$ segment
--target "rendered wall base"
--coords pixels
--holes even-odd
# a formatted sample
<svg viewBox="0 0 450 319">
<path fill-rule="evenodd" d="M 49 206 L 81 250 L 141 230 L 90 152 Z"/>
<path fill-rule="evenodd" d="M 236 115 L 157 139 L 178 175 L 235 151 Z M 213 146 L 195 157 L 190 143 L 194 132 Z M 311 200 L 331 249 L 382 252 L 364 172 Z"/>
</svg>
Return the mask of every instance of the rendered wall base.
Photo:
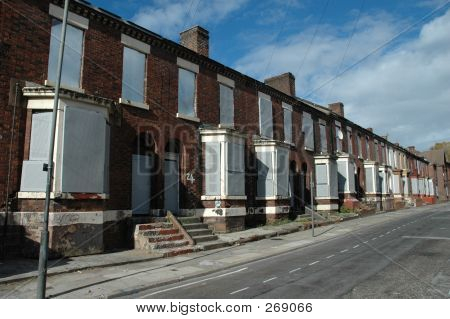
<svg viewBox="0 0 450 319">
<path fill-rule="evenodd" d="M 286 206 L 282 205 L 283 206 L 274 206 L 256 207 L 253 209 L 249 210 L 249 214 L 246 217 L 246 227 L 256 227 L 264 225 L 273 223 L 281 219 L 285 219 L 289 218 L 290 206 Z"/>
<path fill-rule="evenodd" d="M 49 220 L 49 258 L 65 257 L 102 253 L 104 251 L 130 247 L 128 232 L 131 216 L 131 211 L 99 211 L 95 212 L 56 212 L 50 213 Z M 9 218 L 8 227 L 12 229 L 19 229 L 21 232 L 20 244 L 18 248 L 22 256 L 26 257 L 37 258 L 39 255 L 39 250 L 42 226 L 43 213 L 39 212 L 13 212 Z"/>
<path fill-rule="evenodd" d="M 382 196 L 381 206 L 381 210 L 386 211 L 391 211 L 395 209 L 394 204 L 394 198 L 389 196 Z"/>
<path fill-rule="evenodd" d="M 337 212 L 339 209 L 339 198 L 322 198 L 316 197 L 316 201 L 315 206 L 316 211 L 327 212 Z"/>
</svg>

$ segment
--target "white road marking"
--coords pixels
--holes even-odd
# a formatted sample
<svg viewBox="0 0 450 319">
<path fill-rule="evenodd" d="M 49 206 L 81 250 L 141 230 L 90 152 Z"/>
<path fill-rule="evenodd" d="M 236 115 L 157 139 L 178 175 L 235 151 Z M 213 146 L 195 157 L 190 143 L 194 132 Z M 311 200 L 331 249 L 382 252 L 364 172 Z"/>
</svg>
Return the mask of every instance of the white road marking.
<svg viewBox="0 0 450 319">
<path fill-rule="evenodd" d="M 402 238 L 414 239 L 418 239 L 435 240 L 450 240 L 450 237 L 434 237 L 428 236 L 430 237 L 424 236 L 402 236 Z"/>
<path fill-rule="evenodd" d="M 315 264 L 319 263 L 319 261 L 316 261 L 309 264 L 309 266 L 311 266 Z"/>
<path fill-rule="evenodd" d="M 384 235 L 380 235 L 379 238 L 385 237 L 384 236 Z"/>
<path fill-rule="evenodd" d="M 161 293 L 177 289 L 186 287 L 200 283 L 211 280 L 224 277 L 229 275 L 241 272 L 248 269 L 248 267 L 246 267 L 235 271 L 227 273 L 212 277 L 193 282 L 177 286 L 165 289 L 148 294 L 141 297 L 141 298 L 145 298 L 149 296 L 155 295 Z"/>
<path fill-rule="evenodd" d="M 294 269 L 290 271 L 289 272 L 289 273 L 293 273 L 299 270 L 301 270 L 301 267 Z"/>
<path fill-rule="evenodd" d="M 335 256 L 334 254 L 331 255 L 326 257 L 326 259 L 329 259 Z"/>
<path fill-rule="evenodd" d="M 268 279 L 262 282 L 265 283 L 269 282 L 278 278 L 279 277 L 273 277 L 269 279 Z"/>
<path fill-rule="evenodd" d="M 390 234 L 390 231 L 389 231 L 387 232 L 386 233 L 386 234 Z"/>
<path fill-rule="evenodd" d="M 231 292 L 230 295 L 236 294 L 236 293 L 244 291 L 248 289 L 249 289 L 249 287 L 245 287 L 245 288 Z"/>
<path fill-rule="evenodd" d="M 339 252 L 343 253 L 349 251 L 347 250 L 349 249 L 346 249 Z"/>
<path fill-rule="evenodd" d="M 375 236 L 374 238 L 372 238 L 373 241 L 377 239 Z"/>
<path fill-rule="evenodd" d="M 362 242 L 365 244 L 366 244 L 369 242 L 367 241 Z"/>
<path fill-rule="evenodd" d="M 359 243 L 358 245 L 353 246 L 354 249 L 359 247 Z"/>
</svg>

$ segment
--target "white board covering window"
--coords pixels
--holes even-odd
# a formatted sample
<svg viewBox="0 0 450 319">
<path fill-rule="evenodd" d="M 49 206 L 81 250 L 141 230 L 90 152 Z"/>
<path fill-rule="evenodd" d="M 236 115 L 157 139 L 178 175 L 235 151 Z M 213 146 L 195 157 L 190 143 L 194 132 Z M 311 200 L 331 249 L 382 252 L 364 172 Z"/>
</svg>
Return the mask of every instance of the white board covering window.
<svg viewBox="0 0 450 319">
<path fill-rule="evenodd" d="M 366 159 L 369 160 L 370 158 L 370 141 L 368 135 L 366 138 L 366 145 L 365 143 L 366 149 Z"/>
<path fill-rule="evenodd" d="M 303 113 L 303 123 L 302 128 L 304 135 L 304 144 L 305 148 L 310 150 L 314 150 L 314 123 L 311 117 L 311 114 L 307 113 Z"/>
<path fill-rule="evenodd" d="M 339 122 L 335 123 L 336 145 L 336 151 L 338 152 L 342 152 L 342 139 L 343 133 L 342 135 L 341 126 Z"/>
<path fill-rule="evenodd" d="M 195 107 L 196 83 L 196 75 L 195 73 L 179 67 L 178 97 L 178 112 L 182 114 L 194 117 L 196 116 Z"/>
<path fill-rule="evenodd" d="M 274 152 L 258 152 L 258 172 L 257 189 L 257 193 L 259 197 L 266 197 L 274 195 L 274 177 L 273 162 L 273 158 Z"/>
<path fill-rule="evenodd" d="M 284 138 L 285 142 L 290 143 L 292 143 L 292 106 L 291 106 L 287 104 L 283 103 L 284 123 Z"/>
<path fill-rule="evenodd" d="M 66 106 L 64 111 L 63 146 L 62 157 L 61 190 L 64 192 L 87 193 L 105 193 L 108 188 L 107 182 L 108 178 L 109 134 L 109 127 L 103 114 L 95 111 L 71 106 Z"/>
<path fill-rule="evenodd" d="M 51 128 L 52 116 L 52 112 L 46 111 L 44 112 L 34 112 L 32 115 L 32 121 L 31 136 L 30 145 L 29 160 L 48 160 L 48 155 L 50 142 Z"/>
<path fill-rule="evenodd" d="M 375 140 L 374 142 L 374 146 L 375 160 L 377 162 L 379 162 L 380 158 L 379 160 L 379 146 L 378 141 Z"/>
<path fill-rule="evenodd" d="M 353 136 L 351 128 L 348 128 L 347 131 L 347 140 L 348 154 L 353 154 Z"/>
<path fill-rule="evenodd" d="M 127 100 L 139 102 L 144 103 L 145 80 L 146 60 L 146 55 L 136 50 L 132 49 L 128 47 L 124 47 L 123 56 L 123 64 L 122 87 L 122 98 Z"/>
<path fill-rule="evenodd" d="M 268 96 L 261 94 L 259 96 L 259 110 L 260 132 L 261 136 L 267 138 L 272 139 L 273 137 L 273 126 L 272 107 L 272 103 L 269 96 Z"/>
<path fill-rule="evenodd" d="M 321 151 L 323 153 L 327 153 L 327 140 L 326 131 L 326 127 L 325 123 L 320 123 L 320 133 Z"/>
<path fill-rule="evenodd" d="M 366 187 L 366 192 L 371 193 L 375 192 L 374 185 L 374 168 L 368 167 L 365 168 Z"/>
<path fill-rule="evenodd" d="M 219 84 L 220 88 L 220 124 L 224 125 L 233 126 L 234 122 L 234 104 L 233 89 L 223 84 Z"/>
<path fill-rule="evenodd" d="M 362 157 L 362 140 L 361 142 L 362 136 L 359 134 L 358 133 L 357 140 L 357 147 L 358 155 L 361 159 Z"/>
<path fill-rule="evenodd" d="M 221 195 L 221 189 L 220 178 L 221 174 L 220 169 L 220 160 L 221 156 L 220 151 L 220 142 L 210 142 L 205 144 L 205 195 Z"/>
<path fill-rule="evenodd" d="M 65 40 L 63 61 L 61 77 L 61 84 L 65 86 L 76 88 L 80 87 L 81 68 L 82 62 L 83 40 L 83 31 L 73 26 L 68 24 L 66 31 L 66 36 Z M 48 79 L 54 83 L 56 83 L 57 77 L 57 69 L 60 43 L 62 26 L 62 22 L 60 20 L 54 19 L 52 23 L 50 45 L 48 68 Z"/>
<path fill-rule="evenodd" d="M 277 184 L 277 195 L 285 197 L 289 197 L 289 151 L 286 149 L 281 149 L 281 148 L 277 150 Z"/>
<path fill-rule="evenodd" d="M 328 169 L 327 164 L 316 164 L 316 170 L 315 168 L 316 173 L 317 191 L 317 196 L 320 197 L 324 197 L 329 196 L 329 189 L 328 185 L 329 185 L 328 173 Z"/>
<path fill-rule="evenodd" d="M 227 186 L 226 195 L 236 195 L 236 196 L 245 194 L 245 172 L 244 149 L 244 144 L 228 143 L 227 178 Z"/>
</svg>

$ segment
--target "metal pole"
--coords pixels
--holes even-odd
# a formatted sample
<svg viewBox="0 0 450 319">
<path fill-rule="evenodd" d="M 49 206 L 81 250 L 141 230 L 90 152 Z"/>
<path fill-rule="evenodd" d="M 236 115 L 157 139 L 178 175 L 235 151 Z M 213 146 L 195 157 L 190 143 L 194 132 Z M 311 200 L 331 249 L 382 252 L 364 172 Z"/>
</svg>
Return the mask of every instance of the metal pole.
<svg viewBox="0 0 450 319">
<path fill-rule="evenodd" d="M 314 188 L 314 183 L 313 174 L 311 170 L 310 186 L 310 190 L 311 204 L 311 211 L 312 221 L 311 219 L 312 225 L 312 237 L 316 236 L 314 234 L 314 194 L 313 196 Z"/>
<path fill-rule="evenodd" d="M 41 232 L 38 275 L 37 298 L 41 299 L 45 299 L 46 287 L 47 268 L 48 254 L 48 247 L 49 231 L 48 233 L 49 216 L 50 194 L 51 190 L 53 173 L 53 162 L 55 138 L 57 114 L 58 108 L 60 84 L 61 80 L 62 69 L 66 32 L 68 12 L 69 4 L 69 0 L 65 0 L 64 10 L 61 34 L 61 41 L 59 51 L 57 71 L 57 78 L 55 86 L 54 102 L 53 107 L 50 142 L 48 157 L 46 193 L 44 212 L 43 228 Z"/>
</svg>

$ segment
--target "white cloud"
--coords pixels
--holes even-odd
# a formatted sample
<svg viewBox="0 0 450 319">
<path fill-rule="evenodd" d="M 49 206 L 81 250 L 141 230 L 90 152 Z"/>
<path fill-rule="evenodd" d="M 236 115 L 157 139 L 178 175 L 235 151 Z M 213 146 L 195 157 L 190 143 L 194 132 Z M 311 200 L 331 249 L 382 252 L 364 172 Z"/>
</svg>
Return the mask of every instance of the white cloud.
<svg viewBox="0 0 450 319">
<path fill-rule="evenodd" d="M 435 18 L 423 26 L 418 34 L 405 36 L 402 42 L 397 42 L 392 46 L 377 53 L 359 65 L 309 97 L 313 101 L 325 104 L 329 102 L 342 101 L 346 106 L 347 117 L 364 127 L 373 127 L 379 135 L 389 134 L 390 140 L 399 142 L 404 146 L 414 144 L 423 149 L 427 148 L 437 141 L 450 140 L 450 91 L 448 87 L 450 80 L 450 9 L 443 15 Z M 339 65 L 348 42 L 348 30 L 349 25 L 339 28 L 325 25 L 321 26 L 307 55 L 306 52 L 314 30 L 306 30 L 280 42 L 260 45 L 236 63 L 236 68 L 259 79 L 289 71 L 296 73 L 298 96 L 304 96 L 337 74 Z M 341 70 L 357 61 L 402 30 L 407 22 L 385 14 L 362 16 Z"/>
<path fill-rule="evenodd" d="M 230 14 L 243 6 L 249 0 L 211 0 L 207 2 L 203 2 L 200 0 L 155 0 L 152 5 L 141 7 L 139 11 L 133 16 L 132 21 L 155 32 L 172 39 L 176 39 L 181 31 L 193 25 L 197 24 L 216 23 L 222 20 Z"/>
</svg>

